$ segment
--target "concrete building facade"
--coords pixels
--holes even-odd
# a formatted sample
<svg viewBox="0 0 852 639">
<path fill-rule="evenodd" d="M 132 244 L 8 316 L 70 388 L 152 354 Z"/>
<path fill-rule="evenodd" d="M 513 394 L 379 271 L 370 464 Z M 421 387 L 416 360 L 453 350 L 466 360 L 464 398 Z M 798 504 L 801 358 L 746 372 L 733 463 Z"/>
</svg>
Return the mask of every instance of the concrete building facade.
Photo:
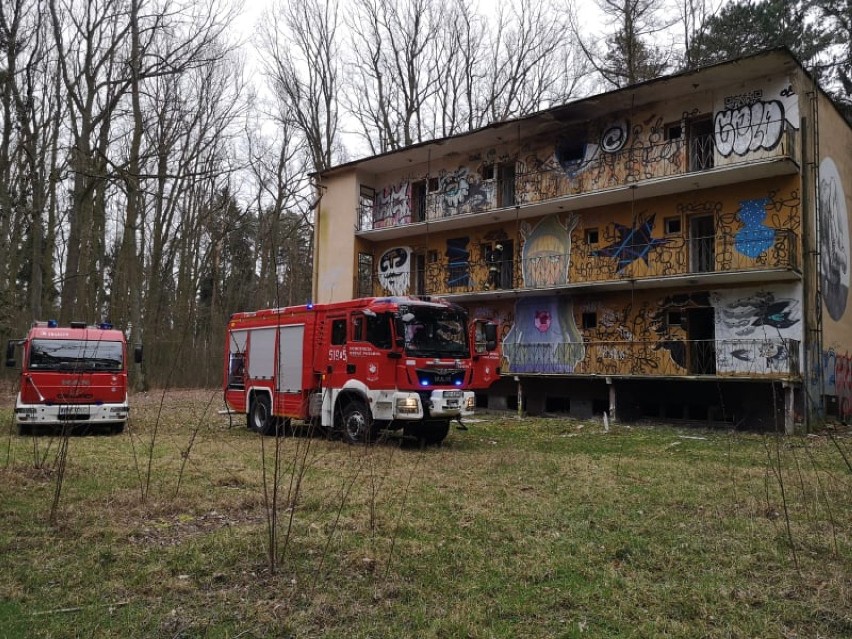
<svg viewBox="0 0 852 639">
<path fill-rule="evenodd" d="M 479 398 L 482 406 L 545 413 L 632 419 L 684 420 L 790 431 L 830 415 L 852 417 L 852 312 L 849 307 L 852 131 L 830 100 L 787 50 L 778 49 L 727 63 L 653 80 L 463 134 L 344 164 L 315 176 L 321 197 L 316 218 L 314 301 L 327 302 L 362 296 L 406 294 L 441 297 L 466 306 L 474 315 L 499 321 L 502 338 L 501 380 Z"/>
</svg>

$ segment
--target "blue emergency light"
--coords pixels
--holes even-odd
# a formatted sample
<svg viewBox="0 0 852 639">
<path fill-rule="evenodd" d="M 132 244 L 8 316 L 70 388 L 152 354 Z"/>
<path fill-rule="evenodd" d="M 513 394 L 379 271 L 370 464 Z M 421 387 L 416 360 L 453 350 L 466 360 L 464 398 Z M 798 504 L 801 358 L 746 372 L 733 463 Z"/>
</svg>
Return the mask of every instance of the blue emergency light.
<svg viewBox="0 0 852 639">
<path fill-rule="evenodd" d="M 57 328 L 58 324 L 57 320 L 53 319 L 51 319 L 47 321 L 47 327 L 50 328 Z"/>
</svg>

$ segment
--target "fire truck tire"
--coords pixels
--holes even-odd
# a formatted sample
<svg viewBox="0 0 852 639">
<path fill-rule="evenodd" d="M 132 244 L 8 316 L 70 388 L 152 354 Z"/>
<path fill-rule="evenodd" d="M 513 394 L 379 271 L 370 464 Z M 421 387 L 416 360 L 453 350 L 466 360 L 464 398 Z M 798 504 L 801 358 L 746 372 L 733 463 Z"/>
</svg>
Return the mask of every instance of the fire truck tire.
<svg viewBox="0 0 852 639">
<path fill-rule="evenodd" d="M 448 434 L 450 429 L 450 424 L 449 420 L 428 420 L 430 421 L 414 422 L 406 425 L 404 429 L 404 436 L 412 439 L 416 439 L 421 445 L 434 445 L 439 444 L 444 441 Z"/>
<path fill-rule="evenodd" d="M 110 425 L 111 426 L 110 430 L 112 434 L 120 434 L 124 432 L 125 426 L 125 422 L 115 422 Z"/>
<path fill-rule="evenodd" d="M 359 400 L 350 400 L 344 406 L 341 412 L 341 433 L 344 440 L 349 444 L 370 443 L 375 439 L 376 431 L 376 427 L 371 414 L 365 403 Z"/>
<path fill-rule="evenodd" d="M 33 430 L 31 425 L 27 424 L 18 424 L 18 432 L 19 436 L 28 436 L 32 435 Z"/>
<path fill-rule="evenodd" d="M 278 421 L 276 417 L 272 415 L 270 400 L 268 396 L 261 394 L 254 396 L 251 401 L 250 409 L 248 415 L 248 427 L 252 430 L 263 435 L 272 435 L 276 434 Z"/>
<path fill-rule="evenodd" d="M 450 429 L 450 423 L 448 419 L 439 421 L 427 422 L 423 424 L 423 437 L 426 444 L 439 444 L 444 441 L 448 434 Z"/>
<path fill-rule="evenodd" d="M 446 420 L 435 424 L 431 434 L 431 438 L 430 443 L 439 444 L 445 440 L 450 430 L 450 420 Z"/>
</svg>

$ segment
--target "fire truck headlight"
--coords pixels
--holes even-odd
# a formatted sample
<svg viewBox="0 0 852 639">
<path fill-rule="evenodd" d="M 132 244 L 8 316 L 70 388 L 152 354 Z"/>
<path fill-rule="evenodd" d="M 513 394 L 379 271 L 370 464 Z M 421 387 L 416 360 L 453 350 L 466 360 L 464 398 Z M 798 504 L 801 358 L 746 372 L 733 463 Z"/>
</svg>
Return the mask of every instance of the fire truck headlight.
<svg viewBox="0 0 852 639">
<path fill-rule="evenodd" d="M 17 408 L 16 411 L 19 420 L 23 421 L 35 418 L 37 412 L 35 408 Z"/>
<path fill-rule="evenodd" d="M 407 397 L 398 398 L 396 402 L 396 412 L 399 414 L 416 414 L 420 412 L 419 403 L 416 397 L 409 396 Z"/>
<path fill-rule="evenodd" d="M 471 410 L 469 411 L 475 410 L 476 406 L 476 400 L 475 396 L 471 396 L 466 399 L 466 401 L 465 406 L 466 406 L 465 410 Z"/>
</svg>

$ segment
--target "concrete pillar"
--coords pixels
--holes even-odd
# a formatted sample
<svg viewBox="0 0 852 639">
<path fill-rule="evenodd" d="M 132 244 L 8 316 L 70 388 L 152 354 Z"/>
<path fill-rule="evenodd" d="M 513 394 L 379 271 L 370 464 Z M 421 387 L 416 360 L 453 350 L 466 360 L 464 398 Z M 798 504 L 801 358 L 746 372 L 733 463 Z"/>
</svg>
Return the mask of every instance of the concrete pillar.
<svg viewBox="0 0 852 639">
<path fill-rule="evenodd" d="M 609 396 L 609 421 L 613 424 L 616 420 L 616 391 L 611 377 L 606 377 L 606 382 L 608 386 Z"/>
<path fill-rule="evenodd" d="M 793 385 L 786 383 L 783 383 L 784 399 L 784 424 L 785 434 L 790 435 L 795 434 L 795 394 Z"/>
</svg>

